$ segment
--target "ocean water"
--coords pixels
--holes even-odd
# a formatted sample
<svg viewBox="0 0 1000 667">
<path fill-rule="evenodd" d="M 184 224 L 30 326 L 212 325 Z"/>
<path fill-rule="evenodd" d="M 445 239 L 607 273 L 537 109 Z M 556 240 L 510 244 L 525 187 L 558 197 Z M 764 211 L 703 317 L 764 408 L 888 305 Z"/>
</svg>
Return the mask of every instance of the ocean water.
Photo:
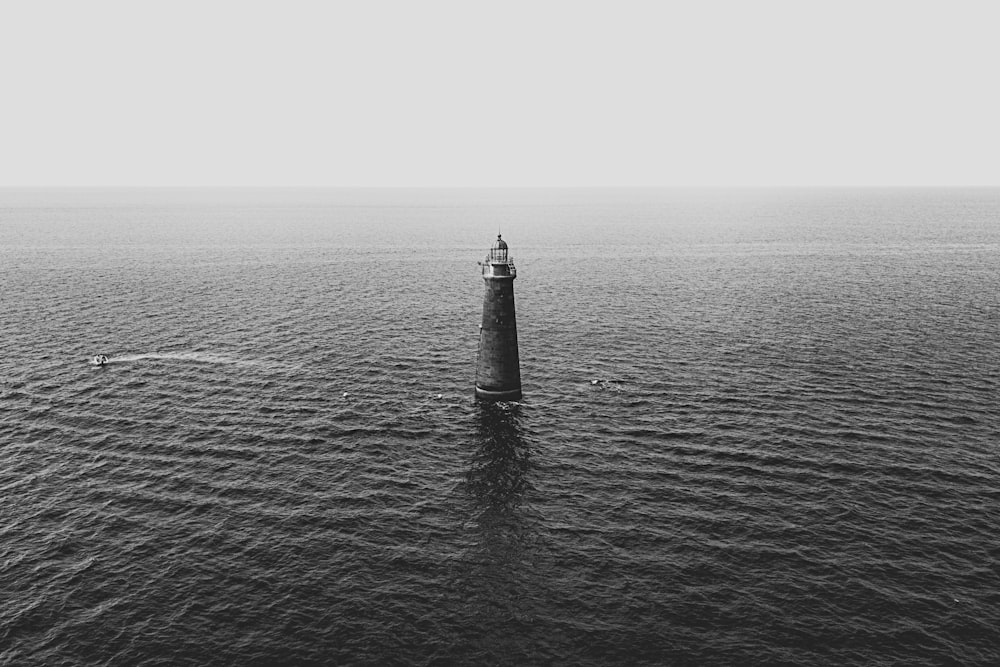
<svg viewBox="0 0 1000 667">
<path fill-rule="evenodd" d="M 0 567 L 0 665 L 533 664 L 998 664 L 1000 654 L 1000 190 L 288 190 L 0 190 Z M 483 285 L 477 266 L 500 229 L 517 264 L 516 297 L 524 401 L 481 405 L 472 398 Z M 111 358 L 104 368 L 88 363 L 99 352 Z"/>
</svg>

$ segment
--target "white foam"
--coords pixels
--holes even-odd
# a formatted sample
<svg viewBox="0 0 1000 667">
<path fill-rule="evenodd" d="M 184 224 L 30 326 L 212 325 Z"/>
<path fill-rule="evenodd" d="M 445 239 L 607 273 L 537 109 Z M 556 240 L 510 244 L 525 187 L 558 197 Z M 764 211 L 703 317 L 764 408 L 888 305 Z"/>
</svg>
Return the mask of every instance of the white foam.
<svg viewBox="0 0 1000 667">
<path fill-rule="evenodd" d="M 263 362 L 250 360 L 236 359 L 223 355 L 205 352 L 154 352 L 150 353 L 127 354 L 109 357 L 109 363 L 122 362 L 133 362 L 145 360 L 157 360 L 220 364 L 245 365 L 258 365 Z"/>
</svg>

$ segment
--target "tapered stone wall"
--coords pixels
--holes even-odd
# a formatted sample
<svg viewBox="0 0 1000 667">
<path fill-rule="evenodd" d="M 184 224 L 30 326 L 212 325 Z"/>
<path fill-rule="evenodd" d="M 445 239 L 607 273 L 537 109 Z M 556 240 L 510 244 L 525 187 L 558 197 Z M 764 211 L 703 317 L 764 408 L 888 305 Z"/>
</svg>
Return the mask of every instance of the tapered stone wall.
<svg viewBox="0 0 1000 667">
<path fill-rule="evenodd" d="M 513 285 L 513 277 L 485 277 L 486 289 L 484 299 L 476 378 L 476 395 L 480 398 L 490 400 L 520 400 L 522 396 Z"/>
</svg>

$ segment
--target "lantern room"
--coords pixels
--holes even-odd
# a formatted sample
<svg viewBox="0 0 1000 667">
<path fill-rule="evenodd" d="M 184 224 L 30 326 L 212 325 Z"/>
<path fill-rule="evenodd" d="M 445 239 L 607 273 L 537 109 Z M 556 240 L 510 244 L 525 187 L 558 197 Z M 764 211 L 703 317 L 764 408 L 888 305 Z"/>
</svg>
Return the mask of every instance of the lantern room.
<svg viewBox="0 0 1000 667">
<path fill-rule="evenodd" d="M 508 252 L 508 246 L 499 233 L 497 239 L 491 248 L 485 260 L 482 264 L 484 278 L 512 278 L 516 277 L 516 271 L 513 261 Z"/>
</svg>

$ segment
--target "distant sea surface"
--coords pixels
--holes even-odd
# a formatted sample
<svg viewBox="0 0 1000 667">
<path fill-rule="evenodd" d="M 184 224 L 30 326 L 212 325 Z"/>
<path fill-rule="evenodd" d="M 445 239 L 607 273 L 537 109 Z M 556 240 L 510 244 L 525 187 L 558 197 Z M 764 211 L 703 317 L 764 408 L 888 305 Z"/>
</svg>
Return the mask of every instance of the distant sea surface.
<svg viewBox="0 0 1000 667">
<path fill-rule="evenodd" d="M 0 663 L 4 665 L 539 664 L 998 664 L 1000 650 L 1000 189 L 842 190 L 0 190 Z M 477 266 L 501 231 L 518 268 L 515 292 L 524 400 L 509 404 L 477 404 L 472 395 L 484 285 Z M 111 359 L 103 369 L 88 362 L 101 352 Z"/>
</svg>

